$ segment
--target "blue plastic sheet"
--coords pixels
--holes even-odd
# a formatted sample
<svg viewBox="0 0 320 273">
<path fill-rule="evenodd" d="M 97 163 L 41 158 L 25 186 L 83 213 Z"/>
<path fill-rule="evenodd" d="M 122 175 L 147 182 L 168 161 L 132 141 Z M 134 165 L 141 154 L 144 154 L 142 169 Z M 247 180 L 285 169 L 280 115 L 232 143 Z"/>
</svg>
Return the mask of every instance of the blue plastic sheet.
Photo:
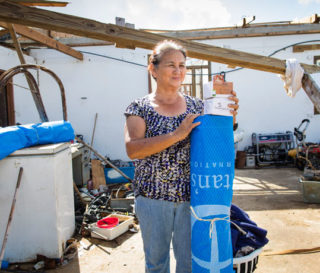
<svg viewBox="0 0 320 273">
<path fill-rule="evenodd" d="M 197 118 L 196 120 L 202 123 L 192 131 L 191 138 L 191 207 L 193 212 L 191 213 L 192 243 L 192 273 L 229 273 L 233 272 L 233 256 L 230 226 L 230 209 L 233 191 L 234 165 L 235 154 L 234 150 L 233 127 L 233 118 L 229 116 L 204 115 Z"/>
<path fill-rule="evenodd" d="M 48 122 L 33 124 L 12 126 L 0 128 L 0 160 L 4 158 L 13 152 L 19 149 L 32 146 L 52 143 L 67 142 L 73 140 L 75 136 L 74 131 L 70 123 L 66 121 L 54 121 L 52 122 Z"/>
</svg>

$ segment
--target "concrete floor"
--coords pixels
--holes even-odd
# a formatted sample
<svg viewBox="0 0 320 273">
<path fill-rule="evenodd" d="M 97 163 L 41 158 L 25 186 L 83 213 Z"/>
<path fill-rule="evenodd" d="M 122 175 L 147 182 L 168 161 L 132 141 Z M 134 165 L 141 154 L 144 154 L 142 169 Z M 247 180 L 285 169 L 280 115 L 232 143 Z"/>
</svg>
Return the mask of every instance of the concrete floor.
<svg viewBox="0 0 320 273">
<path fill-rule="evenodd" d="M 233 203 L 243 208 L 259 226 L 268 230 L 268 238 L 270 242 L 264 247 L 263 252 L 259 257 L 259 262 L 255 273 L 275 273 L 279 272 L 312 273 L 320 272 L 317 262 L 320 258 L 320 252 L 305 254 L 300 254 L 265 256 L 264 255 L 275 251 L 310 248 L 320 246 L 320 204 L 308 204 L 303 202 L 298 177 L 302 174 L 299 170 L 292 168 L 264 168 L 262 169 L 248 169 L 236 170 L 236 177 L 234 181 L 234 194 Z M 52 273 L 144 273 L 144 257 L 140 232 L 136 233 L 127 232 L 113 241 L 109 242 L 95 239 L 81 239 L 86 244 L 92 244 L 88 251 L 79 246 L 78 256 L 68 264 L 58 269 L 46 271 Z M 175 272 L 173 254 L 172 256 L 171 272 Z"/>
</svg>

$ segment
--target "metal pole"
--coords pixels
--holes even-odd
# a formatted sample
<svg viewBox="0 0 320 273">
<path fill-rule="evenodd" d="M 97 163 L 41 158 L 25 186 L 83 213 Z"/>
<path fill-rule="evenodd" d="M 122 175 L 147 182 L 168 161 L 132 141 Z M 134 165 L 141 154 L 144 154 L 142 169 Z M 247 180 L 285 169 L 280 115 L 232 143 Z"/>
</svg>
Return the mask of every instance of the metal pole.
<svg viewBox="0 0 320 273">
<path fill-rule="evenodd" d="M 6 228 L 3 241 L 1 250 L 0 255 L 0 270 L 1 268 L 1 263 L 3 259 L 4 255 L 5 248 L 8 236 L 8 232 L 11 224 L 13 213 L 15 208 L 16 198 L 17 191 L 20 186 L 21 179 L 22 175 L 23 169 L 24 168 L 20 167 L 18 178 L 14 194 L 13 198 L 10 212 Z"/>
</svg>

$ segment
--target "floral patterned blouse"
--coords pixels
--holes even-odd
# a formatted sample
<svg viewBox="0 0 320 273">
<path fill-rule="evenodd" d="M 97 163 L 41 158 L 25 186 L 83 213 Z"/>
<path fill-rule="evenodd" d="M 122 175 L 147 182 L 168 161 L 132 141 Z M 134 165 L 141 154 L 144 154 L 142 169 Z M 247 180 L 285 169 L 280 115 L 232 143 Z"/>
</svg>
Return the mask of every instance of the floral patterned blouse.
<svg viewBox="0 0 320 273">
<path fill-rule="evenodd" d="M 148 198 L 176 202 L 190 201 L 190 136 L 185 139 L 160 152 L 142 159 L 135 160 L 135 174 L 133 184 L 135 196 L 141 195 Z M 173 117 L 169 117 L 161 115 L 155 111 L 150 102 L 149 95 L 132 102 L 127 108 L 124 114 L 127 116 L 133 115 L 138 116 L 143 118 L 146 124 L 146 130 L 145 137 L 147 138 L 169 133 L 174 131 L 181 123 L 188 114 L 198 114 L 202 112 L 203 108 L 203 102 L 199 99 L 190 96 L 184 95 L 186 101 L 187 109 L 185 113 Z"/>
</svg>

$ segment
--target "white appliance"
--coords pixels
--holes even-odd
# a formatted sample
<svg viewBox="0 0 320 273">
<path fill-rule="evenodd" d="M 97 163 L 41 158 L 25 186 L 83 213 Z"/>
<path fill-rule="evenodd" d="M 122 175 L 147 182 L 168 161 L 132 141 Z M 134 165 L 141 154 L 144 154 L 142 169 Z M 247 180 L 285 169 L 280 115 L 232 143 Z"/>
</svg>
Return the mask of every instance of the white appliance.
<svg viewBox="0 0 320 273">
<path fill-rule="evenodd" d="M 75 227 L 74 202 L 72 168 L 72 157 L 69 143 L 59 143 L 57 144 L 43 145 L 26 148 L 16 151 L 9 156 L 0 161 L 0 244 L 2 244 L 17 181 L 20 167 L 23 167 L 21 183 L 16 196 L 16 203 L 10 228 L 4 256 L 4 260 L 11 262 L 26 262 L 35 260 L 38 253 L 49 258 L 62 258 L 66 241 L 72 237 Z"/>
</svg>

